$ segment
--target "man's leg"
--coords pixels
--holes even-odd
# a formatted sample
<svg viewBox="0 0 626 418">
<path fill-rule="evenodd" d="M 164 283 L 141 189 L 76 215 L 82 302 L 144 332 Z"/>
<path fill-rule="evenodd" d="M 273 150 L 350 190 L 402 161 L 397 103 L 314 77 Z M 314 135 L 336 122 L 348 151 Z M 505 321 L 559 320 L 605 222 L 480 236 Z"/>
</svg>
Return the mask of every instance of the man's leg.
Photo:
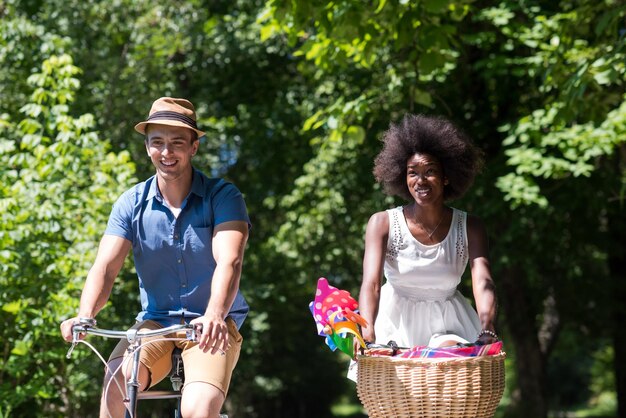
<svg viewBox="0 0 626 418">
<path fill-rule="evenodd" d="M 225 354 L 215 353 L 216 354 L 205 353 L 200 350 L 197 343 L 187 342 L 181 344 L 183 349 L 182 355 L 184 364 L 185 378 L 181 406 L 182 418 L 217 418 L 223 405 L 230 383 L 232 373 L 238 360 L 243 340 L 232 318 L 226 318 L 229 334 L 229 343 Z"/>
<path fill-rule="evenodd" d="M 210 384 L 202 382 L 194 382 L 189 384 L 185 385 L 181 406 L 182 417 L 187 418 L 218 418 L 225 399 L 224 393 L 216 387 Z"/>
<path fill-rule="evenodd" d="M 126 383 L 131 375 L 132 363 L 131 358 L 129 358 L 125 367 L 119 368 L 120 364 L 123 362 L 123 358 L 116 358 L 109 361 L 103 384 L 100 407 L 100 418 L 105 418 L 114 417 L 112 418 L 124 417 L 126 409 L 123 399 L 126 395 Z M 144 365 L 140 364 L 138 378 L 140 384 L 139 391 L 145 390 L 149 377 L 149 371 Z M 116 371 L 115 380 L 112 380 L 112 372 Z"/>
<path fill-rule="evenodd" d="M 103 385 L 100 410 L 100 418 L 115 418 L 124 416 L 126 409 L 123 399 L 126 395 L 126 383 L 132 376 L 133 354 L 128 352 L 129 342 L 124 339 L 119 342 L 110 355 Z M 140 356 L 140 362 L 138 371 L 139 391 L 144 391 L 164 378 L 169 372 L 171 368 L 171 355 L 174 345 L 171 341 L 159 341 L 142 346 Z M 163 328 L 160 324 L 149 320 L 136 323 L 132 328 L 142 330 L 149 330 Z M 116 372 L 116 379 L 112 380 L 112 374 Z M 145 344 L 148 339 L 142 340 Z M 123 361 L 124 365 L 120 367 Z"/>
</svg>

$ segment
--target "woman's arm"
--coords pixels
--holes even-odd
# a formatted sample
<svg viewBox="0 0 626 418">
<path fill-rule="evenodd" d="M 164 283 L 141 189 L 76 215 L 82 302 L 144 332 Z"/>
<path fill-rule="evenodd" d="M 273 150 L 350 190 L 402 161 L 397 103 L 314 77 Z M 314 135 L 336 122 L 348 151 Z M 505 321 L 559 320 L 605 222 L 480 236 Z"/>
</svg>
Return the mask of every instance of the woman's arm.
<svg viewBox="0 0 626 418">
<path fill-rule="evenodd" d="M 389 220 L 387 212 L 378 212 L 371 216 L 367 225 L 365 239 L 365 249 L 363 261 L 363 270 L 362 283 L 359 295 L 359 310 L 362 317 L 368 322 L 368 326 L 362 330 L 362 334 L 365 341 L 370 342 L 375 342 L 374 324 L 378 313 L 381 283 L 384 259 L 386 251 L 389 227 Z"/>
<path fill-rule="evenodd" d="M 495 290 L 495 285 L 491 275 L 488 252 L 488 239 L 486 231 L 482 222 L 479 218 L 469 215 L 467 225 L 468 243 L 473 292 L 477 311 L 481 324 L 482 330 L 486 330 L 494 333 L 493 335 L 488 334 L 484 334 L 478 339 L 484 343 L 495 342 L 495 322 L 497 309 L 497 304 Z"/>
</svg>

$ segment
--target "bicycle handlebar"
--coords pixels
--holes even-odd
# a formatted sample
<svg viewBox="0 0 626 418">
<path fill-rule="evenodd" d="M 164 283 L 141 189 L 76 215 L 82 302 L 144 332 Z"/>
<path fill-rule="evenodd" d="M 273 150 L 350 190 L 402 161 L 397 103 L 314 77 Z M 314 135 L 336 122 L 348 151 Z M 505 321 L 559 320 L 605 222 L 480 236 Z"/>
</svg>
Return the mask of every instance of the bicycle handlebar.
<svg viewBox="0 0 626 418">
<path fill-rule="evenodd" d="M 181 324 L 174 325 L 163 328 L 152 330 L 143 330 L 129 329 L 125 331 L 105 329 L 98 328 L 95 324 L 95 320 L 85 320 L 81 319 L 79 324 L 72 325 L 73 340 L 66 356 L 69 359 L 73 350 L 79 341 L 79 334 L 83 333 L 100 336 L 108 338 L 127 339 L 129 343 L 140 342 L 142 338 L 151 337 L 162 336 L 180 331 L 186 331 L 186 339 L 192 341 L 197 341 L 197 332 L 201 329 L 201 325 Z"/>
<path fill-rule="evenodd" d="M 130 329 L 126 331 L 104 329 L 77 324 L 72 327 L 73 334 L 85 333 L 110 338 L 116 338 L 120 339 L 127 338 L 129 342 L 133 342 L 137 338 L 153 337 L 166 335 L 178 331 L 190 331 L 194 336 L 193 340 L 195 340 L 196 327 L 194 325 L 186 324 L 174 325 L 160 329 L 139 331 L 140 330 Z"/>
</svg>

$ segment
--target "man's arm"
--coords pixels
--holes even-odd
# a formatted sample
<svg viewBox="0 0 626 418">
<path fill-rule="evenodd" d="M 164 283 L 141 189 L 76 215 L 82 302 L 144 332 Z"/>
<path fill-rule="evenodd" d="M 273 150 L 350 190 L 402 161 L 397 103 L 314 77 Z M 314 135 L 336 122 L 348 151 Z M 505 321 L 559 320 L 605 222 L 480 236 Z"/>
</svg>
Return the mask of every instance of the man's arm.
<svg viewBox="0 0 626 418">
<path fill-rule="evenodd" d="M 131 247 L 130 241 L 120 237 L 112 235 L 104 235 L 100 243 L 95 261 L 88 274 L 81 296 L 79 311 L 77 316 L 66 320 L 61 325 L 61 330 L 63 338 L 67 341 L 72 341 L 72 326 L 78 322 L 78 318 L 94 318 L 97 314 L 105 305 L 110 295 L 115 280 Z"/>
<path fill-rule="evenodd" d="M 213 275 L 211 287 L 211 296 L 204 316 L 195 319 L 190 323 L 203 325 L 202 335 L 199 339 L 199 346 L 206 352 L 211 350 L 212 355 L 219 350 L 226 351 L 228 344 L 228 332 L 225 321 L 238 291 L 242 269 L 245 248 L 248 237 L 248 223 L 244 221 L 231 221 L 218 224 L 215 228 L 212 240 L 213 256 L 216 261 L 216 267 Z"/>
</svg>

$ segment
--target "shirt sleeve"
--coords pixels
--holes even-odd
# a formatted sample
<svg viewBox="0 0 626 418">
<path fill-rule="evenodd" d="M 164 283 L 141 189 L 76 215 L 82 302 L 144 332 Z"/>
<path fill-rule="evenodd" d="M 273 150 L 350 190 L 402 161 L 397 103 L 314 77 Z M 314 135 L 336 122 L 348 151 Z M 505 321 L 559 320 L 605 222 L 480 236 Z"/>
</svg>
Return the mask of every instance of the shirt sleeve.
<svg viewBox="0 0 626 418">
<path fill-rule="evenodd" d="M 133 202 L 133 190 L 131 189 L 122 194 L 114 204 L 111 212 L 109 218 L 105 232 L 105 235 L 112 235 L 124 238 L 132 242 L 132 224 Z"/>
<path fill-rule="evenodd" d="M 232 221 L 243 221 L 247 223 L 250 229 L 251 225 L 247 210 L 246 205 L 242 194 L 236 186 L 231 183 L 225 181 L 216 189 L 213 199 L 214 225 L 218 225 L 221 223 Z"/>
</svg>

